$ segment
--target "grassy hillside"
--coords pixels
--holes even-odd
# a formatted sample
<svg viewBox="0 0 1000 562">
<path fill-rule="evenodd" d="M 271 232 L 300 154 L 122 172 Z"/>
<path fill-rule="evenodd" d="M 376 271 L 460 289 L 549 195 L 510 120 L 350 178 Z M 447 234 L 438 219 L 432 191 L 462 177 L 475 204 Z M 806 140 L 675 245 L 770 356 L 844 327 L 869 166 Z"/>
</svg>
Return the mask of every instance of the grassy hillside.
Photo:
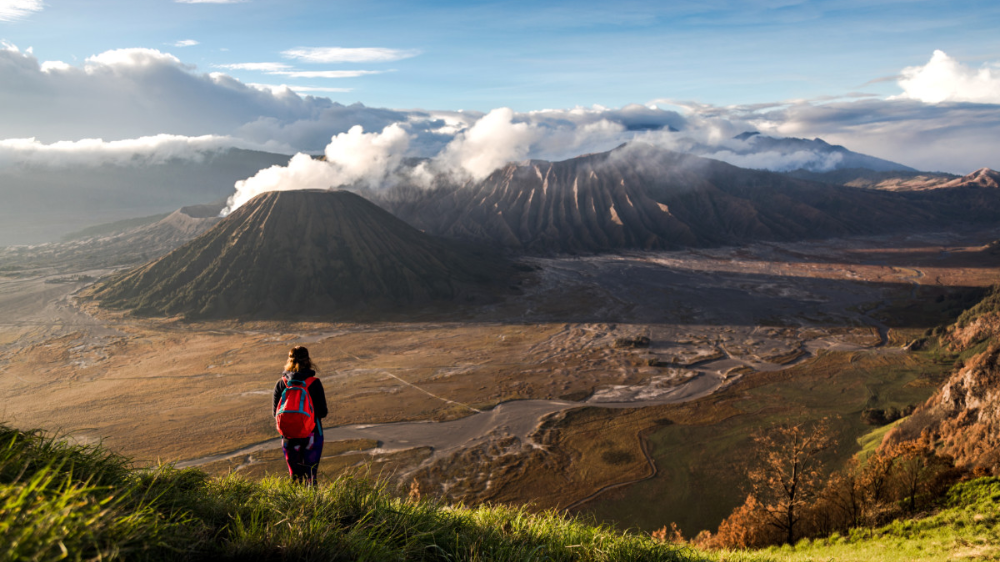
<svg viewBox="0 0 1000 562">
<path fill-rule="evenodd" d="M 236 475 L 212 479 L 199 470 L 162 467 L 152 470 L 133 470 L 126 459 L 99 447 L 70 445 L 33 432 L 23 432 L 0 425 L 0 542 L 5 545 L 0 560 L 346 560 L 612 561 L 717 561 L 721 562 L 894 561 L 995 560 L 1000 552 L 1000 477 L 983 478 L 954 486 L 938 511 L 874 529 L 857 529 L 847 534 L 759 551 L 703 551 L 659 541 L 644 534 L 617 531 L 553 513 L 531 514 L 520 508 L 489 506 L 469 508 L 404 497 L 360 477 L 342 477 L 314 489 L 291 484 L 286 478 L 249 481 Z"/>
<path fill-rule="evenodd" d="M 768 549 L 757 553 L 760 558 L 783 562 L 811 562 L 815 561 L 866 562 L 898 561 L 929 562 L 959 560 L 998 560 L 1000 554 L 1000 478 L 990 477 L 957 484 L 950 491 L 940 511 L 917 518 L 897 520 L 890 524 L 876 529 L 858 528 L 845 535 L 835 534 L 828 538 L 811 541 L 806 538 L 795 545 Z"/>
<path fill-rule="evenodd" d="M 154 470 L 132 471 L 127 460 L 101 448 L 70 445 L 30 432 L 22 432 L 0 425 L 0 545 L 6 545 L 0 560 L 365 560 L 652 561 L 706 560 L 692 550 L 658 542 L 647 535 L 622 533 L 551 513 L 532 515 L 518 508 L 484 506 L 476 508 L 453 507 L 394 495 L 384 487 L 357 477 L 343 477 L 314 489 L 291 484 L 287 478 L 251 481 L 235 476 L 211 478 L 201 471 L 161 467 Z"/>
</svg>

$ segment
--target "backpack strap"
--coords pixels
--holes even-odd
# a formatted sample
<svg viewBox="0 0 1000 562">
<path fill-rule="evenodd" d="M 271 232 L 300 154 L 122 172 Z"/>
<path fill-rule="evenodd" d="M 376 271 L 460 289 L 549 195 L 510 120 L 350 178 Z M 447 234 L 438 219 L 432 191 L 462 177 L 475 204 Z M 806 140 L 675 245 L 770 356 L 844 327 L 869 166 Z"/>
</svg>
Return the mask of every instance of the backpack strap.
<svg viewBox="0 0 1000 562">
<path fill-rule="evenodd" d="M 309 386 L 318 379 L 315 377 L 308 377 L 305 381 L 306 391 L 309 392 Z M 315 420 L 319 435 L 322 436 L 323 434 L 322 426 L 319 418 L 316 418 Z M 310 448 L 312 445 L 310 442 Z"/>
</svg>

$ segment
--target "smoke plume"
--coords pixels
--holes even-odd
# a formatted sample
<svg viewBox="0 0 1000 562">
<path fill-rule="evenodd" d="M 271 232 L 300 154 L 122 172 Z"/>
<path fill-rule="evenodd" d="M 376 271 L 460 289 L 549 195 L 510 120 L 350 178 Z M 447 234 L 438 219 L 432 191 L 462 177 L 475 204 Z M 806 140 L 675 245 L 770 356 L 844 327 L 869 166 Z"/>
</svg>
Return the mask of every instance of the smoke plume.
<svg viewBox="0 0 1000 562">
<path fill-rule="evenodd" d="M 347 132 L 334 136 L 324 151 L 325 160 L 318 160 L 307 154 L 299 153 L 292 157 L 287 166 L 274 166 L 260 171 L 252 177 L 235 183 L 236 192 L 228 201 L 223 215 L 228 214 L 255 196 L 263 192 L 305 189 L 331 189 L 360 182 L 372 187 L 379 187 L 400 165 L 409 145 L 409 136 L 400 124 L 393 124 L 386 127 L 379 133 L 364 133 L 362 126 L 354 126 Z"/>
</svg>

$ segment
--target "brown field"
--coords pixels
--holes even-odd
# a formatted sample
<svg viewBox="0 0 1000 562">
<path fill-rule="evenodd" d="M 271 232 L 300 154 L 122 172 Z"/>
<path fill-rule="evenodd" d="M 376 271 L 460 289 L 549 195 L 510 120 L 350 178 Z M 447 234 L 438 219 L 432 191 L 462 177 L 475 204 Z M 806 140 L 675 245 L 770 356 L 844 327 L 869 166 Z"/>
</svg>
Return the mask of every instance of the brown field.
<svg viewBox="0 0 1000 562">
<path fill-rule="evenodd" d="M 507 501 L 585 511 L 619 524 L 655 528 L 676 519 L 689 532 L 711 525 L 740 500 L 740 469 L 749 430 L 779 420 L 840 415 L 841 459 L 857 446 L 852 440 L 865 430 L 857 415 L 866 404 L 905 405 L 923 400 L 951 363 L 934 345 L 915 354 L 898 349 L 958 314 L 969 294 L 998 280 L 1000 257 L 987 245 L 998 232 L 872 238 L 597 257 L 531 259 L 540 269 L 524 286 L 524 295 L 487 308 L 432 310 L 406 321 L 281 323 L 228 321 L 189 323 L 179 319 L 135 319 L 75 300 L 74 293 L 108 270 L 19 267 L 17 276 L 0 277 L 0 383 L 8 390 L 0 418 L 18 427 L 56 430 L 82 442 L 100 442 L 141 462 L 179 461 L 215 472 L 237 470 L 252 475 L 285 472 L 270 414 L 270 395 L 289 345 L 307 345 L 317 360 L 330 405 L 328 443 L 322 466 L 328 476 L 345 469 L 391 474 L 404 483 L 418 480 L 422 493 L 469 501 Z M 619 347 L 616 338 L 649 337 L 648 347 Z"/>
</svg>

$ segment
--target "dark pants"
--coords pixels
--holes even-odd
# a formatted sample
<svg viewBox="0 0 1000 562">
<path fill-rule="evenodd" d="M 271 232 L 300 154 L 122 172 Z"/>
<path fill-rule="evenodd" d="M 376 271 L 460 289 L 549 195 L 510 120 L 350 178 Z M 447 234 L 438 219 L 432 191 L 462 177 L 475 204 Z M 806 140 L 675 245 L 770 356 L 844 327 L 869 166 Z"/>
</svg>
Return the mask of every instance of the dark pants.
<svg viewBox="0 0 1000 562">
<path fill-rule="evenodd" d="M 283 439 L 283 450 L 291 478 L 297 482 L 304 482 L 315 486 L 318 466 L 321 458 L 323 445 L 323 436 L 319 433 L 315 433 L 308 438 L 298 439 Z"/>
</svg>

